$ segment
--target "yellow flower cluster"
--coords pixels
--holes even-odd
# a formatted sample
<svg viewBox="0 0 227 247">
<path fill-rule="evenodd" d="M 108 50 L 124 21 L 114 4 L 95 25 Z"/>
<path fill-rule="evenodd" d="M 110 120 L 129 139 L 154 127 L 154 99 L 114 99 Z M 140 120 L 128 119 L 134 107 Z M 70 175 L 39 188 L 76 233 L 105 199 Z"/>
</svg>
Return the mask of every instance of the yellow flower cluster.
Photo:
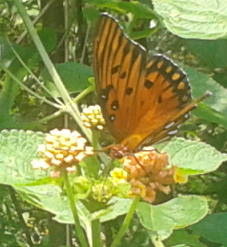
<svg viewBox="0 0 227 247">
<path fill-rule="evenodd" d="M 79 132 L 75 131 L 72 131 L 68 129 L 63 129 L 61 130 L 55 129 L 50 131 L 50 133 L 46 135 L 44 144 L 39 145 L 38 152 L 41 158 L 37 160 L 33 160 L 32 164 L 34 168 L 47 169 L 50 167 L 54 167 L 55 169 L 59 170 L 59 168 L 65 168 L 69 172 L 75 171 L 74 163 L 79 163 L 84 157 L 94 154 L 92 147 L 86 145 L 86 139 L 81 136 Z"/>
<path fill-rule="evenodd" d="M 97 128 L 98 130 L 102 130 L 104 125 L 105 125 L 105 121 L 102 115 L 100 106 L 98 105 L 90 105 L 92 106 L 84 107 L 82 109 L 81 118 L 85 127 L 90 128 Z"/>
<path fill-rule="evenodd" d="M 127 173 L 124 169 L 120 168 L 115 168 L 110 172 L 110 176 L 106 178 L 102 178 L 97 181 L 96 182 L 92 187 L 92 198 L 100 202 L 107 202 L 110 198 L 114 196 L 123 197 L 128 197 L 130 190 L 130 185 L 127 180 Z"/>
</svg>

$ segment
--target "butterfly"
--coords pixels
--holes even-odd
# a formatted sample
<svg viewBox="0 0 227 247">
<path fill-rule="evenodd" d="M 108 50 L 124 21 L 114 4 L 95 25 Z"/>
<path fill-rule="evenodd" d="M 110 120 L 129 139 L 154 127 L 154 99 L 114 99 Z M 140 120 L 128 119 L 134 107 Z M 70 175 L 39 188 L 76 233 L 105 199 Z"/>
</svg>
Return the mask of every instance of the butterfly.
<svg viewBox="0 0 227 247">
<path fill-rule="evenodd" d="M 117 21 L 112 16 L 103 13 L 98 22 L 93 45 L 93 66 L 97 89 L 100 105 L 109 130 L 117 142 L 128 148 L 128 150 L 135 151 L 147 144 L 153 144 L 167 139 L 175 135 L 178 131 L 179 125 L 189 118 L 189 112 L 196 107 L 197 104 L 201 99 L 196 102 L 192 101 L 190 85 L 185 72 L 169 58 L 160 54 L 149 56 L 145 48 L 132 40 L 124 33 L 122 28 Z"/>
</svg>

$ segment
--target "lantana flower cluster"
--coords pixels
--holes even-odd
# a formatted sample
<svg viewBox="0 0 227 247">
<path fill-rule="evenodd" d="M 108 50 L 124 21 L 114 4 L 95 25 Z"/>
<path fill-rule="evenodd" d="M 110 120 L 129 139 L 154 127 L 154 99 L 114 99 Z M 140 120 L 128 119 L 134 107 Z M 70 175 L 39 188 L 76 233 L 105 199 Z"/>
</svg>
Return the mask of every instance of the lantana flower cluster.
<svg viewBox="0 0 227 247">
<path fill-rule="evenodd" d="M 75 172 L 76 168 L 75 164 L 79 163 L 83 159 L 87 156 L 94 154 L 92 147 L 86 145 L 86 139 L 81 136 L 79 132 L 75 131 L 72 131 L 68 129 L 63 129 L 61 130 L 55 129 L 50 131 L 46 136 L 43 144 L 39 145 L 38 149 L 38 153 L 41 158 L 36 160 L 31 161 L 34 168 L 45 169 L 52 168 L 52 176 L 60 176 L 60 169 L 64 169 L 69 172 Z"/>
<path fill-rule="evenodd" d="M 82 107 L 81 118 L 85 127 L 90 128 L 97 128 L 98 130 L 102 130 L 104 125 L 105 125 L 105 121 L 102 114 L 101 109 L 99 105 L 92 105 L 90 106 L 86 106 Z"/>
<path fill-rule="evenodd" d="M 138 152 L 133 155 L 129 155 L 122 158 L 123 166 L 128 175 L 127 180 L 131 185 L 131 196 L 140 196 L 144 200 L 149 202 L 153 202 L 156 198 L 157 192 L 161 191 L 167 195 L 170 191 L 170 184 L 174 184 L 174 177 L 175 167 L 169 167 L 168 157 L 166 153 L 159 153 L 154 150 L 152 151 L 144 151 Z"/>
</svg>

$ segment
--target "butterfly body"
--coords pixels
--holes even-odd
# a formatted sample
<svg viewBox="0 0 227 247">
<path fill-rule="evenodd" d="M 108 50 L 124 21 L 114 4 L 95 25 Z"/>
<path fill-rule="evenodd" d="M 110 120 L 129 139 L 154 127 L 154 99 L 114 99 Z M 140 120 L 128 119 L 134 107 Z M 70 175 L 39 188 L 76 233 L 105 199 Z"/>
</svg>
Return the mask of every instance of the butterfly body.
<svg viewBox="0 0 227 247">
<path fill-rule="evenodd" d="M 130 39 L 126 36 L 116 20 L 107 14 L 103 14 L 98 22 L 94 42 L 94 52 L 93 65 L 99 99 L 108 128 L 117 141 L 128 148 L 130 150 L 135 151 L 147 143 L 152 144 L 168 138 L 176 134 L 179 126 L 183 122 L 189 117 L 188 113 L 197 105 L 191 101 L 191 92 L 189 83 L 186 75 L 182 69 L 168 58 L 166 56 L 158 54 L 150 56 L 143 47 Z"/>
</svg>

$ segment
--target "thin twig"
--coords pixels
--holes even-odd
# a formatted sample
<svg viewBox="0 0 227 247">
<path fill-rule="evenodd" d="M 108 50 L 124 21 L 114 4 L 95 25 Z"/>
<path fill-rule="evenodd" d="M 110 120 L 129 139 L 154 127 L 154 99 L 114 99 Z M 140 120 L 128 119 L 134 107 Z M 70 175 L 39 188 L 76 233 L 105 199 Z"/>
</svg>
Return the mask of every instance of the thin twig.
<svg viewBox="0 0 227 247">
<path fill-rule="evenodd" d="M 84 61 L 86 50 L 88 40 L 91 24 L 90 26 L 90 22 L 87 27 L 85 38 L 83 46 L 82 53 L 80 60 L 81 65 Z"/>
<path fill-rule="evenodd" d="M 56 108 L 60 109 L 61 107 L 61 106 L 55 103 L 48 100 L 44 97 L 39 95 L 26 86 L 15 76 L 6 68 L 4 68 L 4 67 L 0 65 L 0 68 L 6 72 L 10 77 L 18 83 L 21 87 L 32 95 L 48 104 Z"/>
<path fill-rule="evenodd" d="M 11 49 L 18 60 L 29 73 L 32 77 L 43 89 L 43 90 L 53 98 L 57 101 L 56 102 L 63 106 L 62 102 L 53 96 L 49 90 L 44 86 L 36 76 L 25 63 L 17 52 L 12 45 L 8 38 L 6 38 L 7 41 Z"/>
<path fill-rule="evenodd" d="M 45 5 L 44 9 L 43 7 L 39 14 L 32 22 L 33 25 L 38 22 L 41 17 L 45 14 L 48 9 L 52 4 L 55 0 L 51 0 Z M 18 38 L 16 41 L 17 45 L 18 44 L 24 39 L 28 32 L 27 31 L 26 29 Z"/>
</svg>

